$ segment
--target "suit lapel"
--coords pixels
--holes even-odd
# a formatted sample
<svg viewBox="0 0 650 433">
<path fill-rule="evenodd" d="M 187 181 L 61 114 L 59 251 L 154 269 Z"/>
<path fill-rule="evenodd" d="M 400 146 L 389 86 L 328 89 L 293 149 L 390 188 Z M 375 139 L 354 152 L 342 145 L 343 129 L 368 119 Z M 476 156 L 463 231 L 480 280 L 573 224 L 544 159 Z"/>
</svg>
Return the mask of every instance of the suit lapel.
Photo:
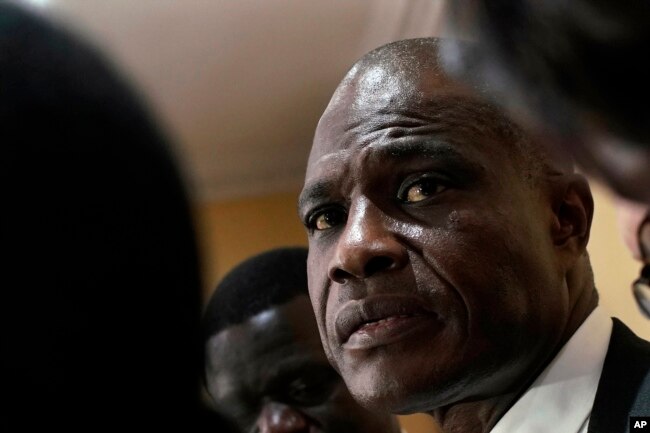
<svg viewBox="0 0 650 433">
<path fill-rule="evenodd" d="M 650 416 L 650 343 L 638 337 L 618 319 L 613 319 L 614 323 L 610 342 L 603 368 L 589 422 L 588 433 L 618 433 L 628 432 L 629 416 L 634 415 Z"/>
</svg>

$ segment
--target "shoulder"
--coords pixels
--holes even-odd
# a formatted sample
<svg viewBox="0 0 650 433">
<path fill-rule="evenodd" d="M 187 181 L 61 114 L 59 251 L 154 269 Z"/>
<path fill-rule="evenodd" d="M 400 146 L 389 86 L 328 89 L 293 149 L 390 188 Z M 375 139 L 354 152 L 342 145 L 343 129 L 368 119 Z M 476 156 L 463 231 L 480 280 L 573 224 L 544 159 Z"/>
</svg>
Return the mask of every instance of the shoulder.
<svg viewBox="0 0 650 433">
<path fill-rule="evenodd" d="M 624 324 L 614 317 L 612 333 L 592 412 L 589 429 L 589 433 L 602 432 L 613 433 L 627 431 L 628 421 L 628 416 L 650 416 L 650 342 L 644 340 L 637 336 Z"/>
<path fill-rule="evenodd" d="M 616 367 L 620 366 L 627 367 L 631 367 L 635 370 L 646 371 L 650 370 L 650 342 L 639 337 L 617 318 L 613 318 L 613 325 L 612 334 L 607 355 L 605 362 L 605 367 Z"/>
</svg>

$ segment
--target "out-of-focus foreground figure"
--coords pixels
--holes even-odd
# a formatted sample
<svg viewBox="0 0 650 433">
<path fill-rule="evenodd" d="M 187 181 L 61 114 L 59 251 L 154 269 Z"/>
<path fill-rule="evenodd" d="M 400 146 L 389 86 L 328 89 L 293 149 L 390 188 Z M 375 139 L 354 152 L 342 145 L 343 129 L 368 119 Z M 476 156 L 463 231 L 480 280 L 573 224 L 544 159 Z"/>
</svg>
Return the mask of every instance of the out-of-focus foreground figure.
<svg viewBox="0 0 650 433">
<path fill-rule="evenodd" d="M 499 102 L 513 108 L 521 119 L 522 115 L 545 131 L 552 131 L 561 140 L 560 147 L 569 151 L 582 166 L 603 178 L 620 193 L 630 198 L 650 203 L 650 125 L 648 66 L 642 61 L 650 43 L 650 3 L 638 1 L 609 2 L 586 0 L 568 2 L 517 0 L 462 0 L 450 4 L 452 15 L 450 22 L 476 36 L 479 48 L 470 52 L 448 50 L 445 54 L 449 69 L 458 73 L 481 70 L 480 76 L 491 83 L 494 94 L 500 96 Z"/>
<path fill-rule="evenodd" d="M 198 390 L 200 365 L 199 334 L 199 277 L 193 230 L 186 196 L 165 140 L 138 99 L 102 56 L 63 30 L 14 5 L 2 2 L 0 8 L 0 161 L 2 208 L 2 246 L 4 258 L 0 310 L 2 321 L 2 411 L 0 431 L 28 431 L 38 427 L 94 430 L 95 425 L 123 430 L 125 426 L 153 431 L 163 426 L 191 426 L 200 420 Z"/>
</svg>

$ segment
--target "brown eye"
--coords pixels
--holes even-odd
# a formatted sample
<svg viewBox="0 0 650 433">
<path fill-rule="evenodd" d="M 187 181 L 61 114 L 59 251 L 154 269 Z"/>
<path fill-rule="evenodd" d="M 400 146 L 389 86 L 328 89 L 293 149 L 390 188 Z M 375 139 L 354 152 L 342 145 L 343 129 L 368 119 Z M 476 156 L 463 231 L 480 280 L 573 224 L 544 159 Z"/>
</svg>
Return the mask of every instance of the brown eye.
<svg viewBox="0 0 650 433">
<path fill-rule="evenodd" d="M 404 193 L 400 194 L 400 199 L 405 202 L 410 203 L 414 203 L 422 201 L 431 196 L 439 193 L 445 190 L 447 188 L 434 179 L 420 179 L 407 187 Z"/>
<path fill-rule="evenodd" d="M 342 211 L 332 210 L 328 210 L 323 212 L 316 215 L 313 219 L 312 227 L 316 230 L 326 230 L 336 226 L 340 224 L 344 221 L 345 216 Z"/>
<path fill-rule="evenodd" d="M 330 374 L 323 374 L 316 372 L 311 376 L 298 378 L 290 383 L 287 388 L 286 393 L 287 401 L 302 406 L 315 406 L 324 403 L 333 393 L 341 382 L 340 377 Z"/>
</svg>

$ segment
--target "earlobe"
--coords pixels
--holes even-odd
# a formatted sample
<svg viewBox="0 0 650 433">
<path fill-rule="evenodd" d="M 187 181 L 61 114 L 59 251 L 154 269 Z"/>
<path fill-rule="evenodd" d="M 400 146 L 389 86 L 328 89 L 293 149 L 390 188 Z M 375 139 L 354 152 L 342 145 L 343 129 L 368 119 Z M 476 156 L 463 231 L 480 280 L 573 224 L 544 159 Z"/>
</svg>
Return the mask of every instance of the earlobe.
<svg viewBox="0 0 650 433">
<path fill-rule="evenodd" d="M 554 244 L 559 248 L 566 249 L 576 253 L 584 252 L 588 242 L 593 215 L 594 205 L 589 185 L 585 177 L 579 174 L 573 173 L 563 176 L 555 182 L 553 189 L 554 217 L 552 231 Z"/>
</svg>

